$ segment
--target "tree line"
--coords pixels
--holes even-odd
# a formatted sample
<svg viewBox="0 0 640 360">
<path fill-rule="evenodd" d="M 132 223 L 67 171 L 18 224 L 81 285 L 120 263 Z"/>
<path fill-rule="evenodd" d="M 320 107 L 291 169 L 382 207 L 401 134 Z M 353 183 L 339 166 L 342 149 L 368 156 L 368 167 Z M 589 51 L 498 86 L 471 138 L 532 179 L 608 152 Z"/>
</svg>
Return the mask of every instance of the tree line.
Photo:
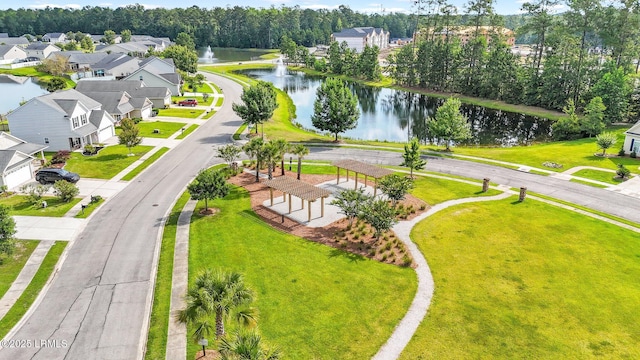
<svg viewBox="0 0 640 360">
<path fill-rule="evenodd" d="M 499 32 L 485 34 L 480 26 L 499 26 L 503 24 L 502 18 L 494 14 L 494 0 L 470 0 L 465 8 L 468 24 L 474 34 L 466 42 L 448 32 L 458 23 L 450 6 L 440 6 L 438 16 L 429 17 L 421 25 L 420 42 L 404 47 L 390 58 L 390 75 L 399 84 L 439 91 L 452 92 L 479 97 L 558 110 L 574 107 L 577 112 L 584 112 L 604 104 L 603 119 L 606 123 L 634 120 L 637 110 L 638 90 L 634 80 L 639 55 L 640 13 L 637 2 L 627 1 L 609 5 L 593 0 L 569 0 L 565 3 L 568 10 L 560 15 L 552 15 L 553 8 L 561 3 L 557 0 L 536 0 L 524 3 L 522 9 L 527 15 L 519 32 L 528 34 L 533 42 L 529 55 L 522 56 L 512 51 Z M 595 99 L 596 104 L 588 105 Z"/>
<path fill-rule="evenodd" d="M 129 30 L 133 33 L 174 39 L 181 31 L 190 35 L 195 39 L 196 46 L 251 48 L 279 48 L 282 37 L 286 35 L 297 43 L 306 46 L 314 46 L 318 44 L 328 44 L 331 33 L 340 31 L 344 28 L 363 26 L 373 26 L 389 30 L 392 37 L 411 37 L 415 28 L 415 21 L 411 15 L 399 13 L 377 14 L 366 14 L 355 12 L 347 6 L 341 6 L 337 9 L 329 10 L 324 9 L 316 10 L 282 6 L 259 9 L 247 7 L 213 7 L 209 9 L 197 7 L 167 9 L 163 8 L 145 9 L 141 4 L 115 8 L 86 6 L 80 9 L 48 8 L 37 10 L 23 8 L 15 10 L 11 9 L 0 11 L 0 32 L 8 32 L 10 36 L 20 36 L 24 34 L 41 35 L 51 32 L 66 32 L 70 31 L 97 34 L 103 34 L 105 30 L 112 30 L 119 33 L 124 30 Z"/>
</svg>

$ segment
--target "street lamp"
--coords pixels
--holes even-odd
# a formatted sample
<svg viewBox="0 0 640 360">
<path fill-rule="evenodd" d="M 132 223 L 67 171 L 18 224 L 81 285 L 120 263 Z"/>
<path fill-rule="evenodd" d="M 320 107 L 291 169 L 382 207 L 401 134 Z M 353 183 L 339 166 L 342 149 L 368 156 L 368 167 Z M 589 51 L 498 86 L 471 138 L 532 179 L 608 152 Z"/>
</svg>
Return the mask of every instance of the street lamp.
<svg viewBox="0 0 640 360">
<path fill-rule="evenodd" d="M 203 356 L 206 356 L 206 346 L 208 346 L 208 340 L 204 338 L 200 338 L 202 339 L 198 340 L 198 344 L 202 346 L 203 352 Z"/>
</svg>

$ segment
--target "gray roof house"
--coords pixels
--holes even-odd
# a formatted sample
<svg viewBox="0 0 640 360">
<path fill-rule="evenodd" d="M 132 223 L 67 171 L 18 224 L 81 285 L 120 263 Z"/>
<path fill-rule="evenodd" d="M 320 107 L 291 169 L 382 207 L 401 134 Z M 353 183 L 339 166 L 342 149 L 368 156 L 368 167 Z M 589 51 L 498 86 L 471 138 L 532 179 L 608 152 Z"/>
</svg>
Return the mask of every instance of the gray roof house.
<svg viewBox="0 0 640 360">
<path fill-rule="evenodd" d="M 625 139 L 624 143 L 623 148 L 626 154 L 633 152 L 640 156 L 640 120 L 637 123 L 625 132 Z"/>
<path fill-rule="evenodd" d="M 100 143 L 115 135 L 114 125 L 115 121 L 102 107 L 100 103 L 75 90 L 71 89 L 35 97 L 9 114 L 7 116 L 12 135 L 16 136 L 29 142 L 42 143 L 49 146 L 52 151 L 76 149 L 88 144 Z"/>
<path fill-rule="evenodd" d="M 47 149 L 46 145 L 30 143 L 4 132 L 0 132 L 0 186 L 5 186 L 9 189 L 14 189 L 21 185 L 34 179 L 34 168 L 35 154 L 40 152 L 40 158 L 44 160 L 43 150 Z"/>
<path fill-rule="evenodd" d="M 110 76 L 115 79 L 120 79 L 127 76 L 139 68 L 138 59 L 135 58 L 128 55 L 117 53 L 112 53 L 104 57 L 96 63 L 91 66 L 94 77 L 101 77 Z"/>
<path fill-rule="evenodd" d="M 42 60 L 48 57 L 52 53 L 61 51 L 61 49 L 51 43 L 35 42 L 28 45 L 25 49 L 28 57 L 38 58 L 38 59 Z"/>
<path fill-rule="evenodd" d="M 24 48 L 24 47 L 28 46 L 30 42 L 29 41 L 26 37 L 22 36 L 20 37 L 6 37 L 0 38 L 0 44 L 7 45 L 16 45 Z"/>
<path fill-rule="evenodd" d="M 58 43 L 62 43 L 66 42 L 66 35 L 63 33 L 48 33 L 44 35 L 43 34 L 42 41 L 45 42 Z"/>
<path fill-rule="evenodd" d="M 145 98 L 151 101 L 153 108 L 163 108 L 168 107 L 171 103 L 171 91 L 166 87 L 155 87 L 147 86 L 143 81 L 137 80 L 122 80 L 118 81 L 114 80 L 107 81 L 99 80 L 92 80 L 86 79 L 78 82 L 75 89 L 81 92 L 127 92 L 134 99 L 140 99 Z M 140 118 L 146 118 L 145 114 L 141 114 Z"/>
<path fill-rule="evenodd" d="M 162 59 L 155 57 L 150 57 L 140 62 L 140 69 L 139 69 L 123 79 L 126 80 L 138 80 L 142 81 L 149 86 L 156 87 L 168 87 L 172 94 L 177 96 L 181 94 L 181 84 L 182 80 L 180 75 L 176 71 L 176 69 L 172 59 Z"/>
<path fill-rule="evenodd" d="M 15 62 L 18 60 L 25 59 L 27 56 L 27 52 L 22 48 L 18 46 L 14 45 L 0 45 L 0 64 L 10 64 Z"/>
<path fill-rule="evenodd" d="M 153 104 L 150 100 L 145 97 L 134 97 L 125 91 L 118 91 L 114 92 L 100 91 L 91 92 L 87 91 L 83 91 L 82 93 L 101 103 L 103 105 L 103 109 L 109 113 L 114 119 L 117 122 L 125 118 L 139 118 L 148 119 L 151 115 Z"/>
<path fill-rule="evenodd" d="M 344 29 L 340 32 L 331 34 L 331 41 L 336 41 L 340 43 L 346 42 L 348 47 L 354 49 L 356 52 L 361 53 L 367 45 L 371 47 L 376 46 L 380 49 L 388 48 L 389 44 L 389 32 L 381 28 L 365 27 L 354 27 L 356 28 Z"/>
</svg>

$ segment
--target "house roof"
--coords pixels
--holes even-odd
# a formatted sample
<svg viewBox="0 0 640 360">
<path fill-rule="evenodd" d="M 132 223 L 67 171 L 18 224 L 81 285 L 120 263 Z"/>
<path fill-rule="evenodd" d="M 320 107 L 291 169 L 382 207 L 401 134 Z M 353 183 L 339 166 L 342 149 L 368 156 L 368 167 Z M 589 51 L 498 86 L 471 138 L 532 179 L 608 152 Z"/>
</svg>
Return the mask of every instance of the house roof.
<svg viewBox="0 0 640 360">
<path fill-rule="evenodd" d="M 382 28 L 364 27 L 354 27 L 356 28 L 343 29 L 341 32 L 333 33 L 333 37 L 361 37 L 363 38 L 373 33 L 373 32 L 380 33 L 384 31 Z"/>
<path fill-rule="evenodd" d="M 625 130 L 625 134 L 636 135 L 640 136 L 640 122 L 639 120 L 636 124 L 626 131 Z"/>
<path fill-rule="evenodd" d="M 153 106 L 153 103 L 146 97 L 143 96 L 139 97 L 132 97 L 129 101 L 132 106 L 136 109 L 143 109 L 148 107 Z"/>
<path fill-rule="evenodd" d="M 92 66 L 100 61 L 108 55 L 108 54 L 100 52 L 96 53 L 85 53 L 81 51 L 71 51 L 68 58 L 70 63 L 87 64 Z"/>
<path fill-rule="evenodd" d="M 1 38 L 0 40 L 0 44 L 13 45 L 28 45 L 29 41 L 24 37 L 10 37 L 6 38 Z"/>
<path fill-rule="evenodd" d="M 43 36 L 45 37 L 54 38 L 58 38 L 65 34 L 63 33 L 55 32 L 57 33 L 47 33 Z"/>
<path fill-rule="evenodd" d="M 179 74 L 175 73 L 165 73 L 159 75 L 164 78 L 173 84 L 179 85 L 181 81 L 181 78 Z"/>
<path fill-rule="evenodd" d="M 99 91 L 104 92 L 114 92 L 125 91 L 133 97 L 164 98 L 170 94 L 169 88 L 163 87 L 149 87 L 145 86 L 144 82 L 139 80 L 109 80 L 105 81 L 101 80 L 81 80 L 77 84 L 75 89 L 83 93 Z"/>
<path fill-rule="evenodd" d="M 171 58 L 161 58 L 153 56 L 151 56 L 141 61 L 139 64 L 140 68 L 145 67 L 149 64 L 153 64 L 154 61 L 160 61 L 165 63 L 171 66 L 171 67 L 175 68 L 175 64 L 173 59 Z"/>
<path fill-rule="evenodd" d="M 134 106 L 127 101 L 123 102 L 123 97 L 126 97 L 128 101 L 130 97 L 124 90 L 119 92 L 82 92 L 86 95 L 97 101 L 102 104 L 102 109 L 106 111 L 110 114 L 124 115 L 134 110 Z"/>
<path fill-rule="evenodd" d="M 101 48 L 100 47 L 99 52 L 105 52 L 110 51 L 113 53 L 147 53 L 150 47 L 140 42 L 129 42 L 125 43 L 112 44 Z M 98 48 L 95 50 L 98 51 Z"/>
<path fill-rule="evenodd" d="M 81 93 L 73 89 L 68 89 L 70 90 L 59 91 L 34 98 L 34 100 L 39 101 L 70 116 L 77 105 L 80 102 L 89 109 L 98 109 L 102 106 L 100 103 Z"/>
<path fill-rule="evenodd" d="M 107 118 L 110 122 L 112 125 L 114 122 L 113 118 L 109 115 L 107 111 L 103 110 L 99 110 L 97 111 L 92 111 L 92 112 L 89 118 L 89 122 L 98 129 L 100 128 L 101 123 L 104 118 Z"/>
<path fill-rule="evenodd" d="M 97 69 L 104 69 L 109 70 L 114 68 L 124 63 L 135 60 L 134 58 L 128 55 L 120 53 L 113 53 L 109 54 L 93 65 L 92 64 L 92 68 Z"/>
<path fill-rule="evenodd" d="M 0 171 L 4 173 L 9 169 L 17 166 L 29 161 L 30 161 L 34 158 L 29 155 L 16 150 L 0 150 Z M 13 159 L 16 157 L 21 157 L 22 159 L 14 162 Z"/>
<path fill-rule="evenodd" d="M 7 54 L 15 48 L 20 50 L 24 52 L 24 50 L 20 48 L 15 45 L 0 45 L 0 57 L 2 57 Z"/>
<path fill-rule="evenodd" d="M 16 150 L 26 154 L 30 155 L 48 148 L 46 145 L 33 143 L 29 143 L 12 135 L 5 132 L 0 132 L 0 150 Z"/>
<path fill-rule="evenodd" d="M 52 47 L 59 51 L 61 50 L 56 46 L 50 43 L 36 42 L 32 43 L 31 43 L 25 48 L 28 50 L 44 50 L 48 47 Z"/>
<path fill-rule="evenodd" d="M 89 135 L 97 131 L 98 130 L 97 126 L 95 126 L 90 120 L 90 122 L 80 127 L 73 130 L 74 132 L 75 133 L 82 137 Z M 93 117 L 93 116 L 90 116 L 90 118 Z M 93 111 L 92 114 L 93 115 Z"/>
</svg>

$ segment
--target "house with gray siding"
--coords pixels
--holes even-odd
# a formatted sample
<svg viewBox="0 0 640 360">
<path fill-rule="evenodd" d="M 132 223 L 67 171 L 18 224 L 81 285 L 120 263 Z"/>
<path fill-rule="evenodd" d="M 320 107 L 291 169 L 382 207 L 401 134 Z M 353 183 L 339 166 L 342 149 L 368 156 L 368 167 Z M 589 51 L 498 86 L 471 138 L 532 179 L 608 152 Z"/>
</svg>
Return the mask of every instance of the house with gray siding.
<svg viewBox="0 0 640 360">
<path fill-rule="evenodd" d="M 630 154 L 632 152 L 636 153 L 636 155 L 640 155 L 640 121 L 633 125 L 629 130 L 625 131 L 625 141 L 623 147 L 626 154 Z"/>
<path fill-rule="evenodd" d="M 134 99 L 148 99 L 152 104 L 152 108 L 162 108 L 169 107 L 171 103 L 171 98 L 172 94 L 168 87 L 157 87 L 147 86 L 144 81 L 136 80 L 119 80 L 121 81 L 112 80 L 106 81 L 85 79 L 78 82 L 75 89 L 83 93 L 88 92 L 126 92 L 136 101 L 140 101 Z M 133 116 L 144 118 L 144 108 L 140 106 L 141 116 Z M 139 108 L 134 105 L 134 108 Z"/>
<path fill-rule="evenodd" d="M 100 143 L 115 135 L 114 120 L 102 107 L 100 103 L 73 89 L 37 96 L 7 115 L 10 130 L 11 134 L 28 142 L 43 143 L 52 151 L 77 149 L 89 144 Z"/>
<path fill-rule="evenodd" d="M 43 34 L 42 40 L 43 42 L 58 43 L 65 43 L 67 39 L 66 34 L 64 33 L 48 33 L 44 35 Z"/>
<path fill-rule="evenodd" d="M 22 48 L 18 46 L 14 45 L 0 45 L 0 64 L 10 64 L 22 59 L 26 59 L 27 55 L 26 51 Z"/>
<path fill-rule="evenodd" d="M 38 156 L 44 162 L 44 156 L 43 152 L 47 147 L 46 145 L 30 143 L 4 132 L 0 132 L 0 186 L 6 186 L 9 190 L 14 189 L 27 182 L 34 180 L 34 172 L 39 160 L 34 156 Z"/>
<path fill-rule="evenodd" d="M 147 85 L 153 87 L 167 87 L 175 97 L 182 94 L 181 89 L 182 80 L 180 75 L 176 72 L 176 68 L 173 62 L 173 59 L 162 59 L 155 57 L 149 57 L 139 63 L 140 68 L 122 80 L 137 80 L 142 81 Z"/>
<path fill-rule="evenodd" d="M 37 58 L 41 60 L 45 59 L 53 53 L 61 51 L 61 49 L 50 43 L 36 42 L 28 45 L 25 49 L 28 57 Z"/>
</svg>

